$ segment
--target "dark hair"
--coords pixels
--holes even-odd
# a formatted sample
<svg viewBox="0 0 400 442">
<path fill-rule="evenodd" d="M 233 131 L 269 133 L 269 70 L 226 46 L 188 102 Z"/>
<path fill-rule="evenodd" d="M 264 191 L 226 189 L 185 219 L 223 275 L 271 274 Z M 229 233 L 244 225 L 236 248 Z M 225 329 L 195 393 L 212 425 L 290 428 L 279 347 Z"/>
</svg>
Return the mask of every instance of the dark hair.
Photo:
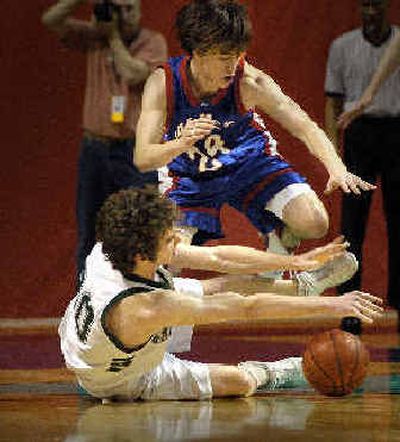
<svg viewBox="0 0 400 442">
<path fill-rule="evenodd" d="M 176 211 L 171 201 L 160 197 L 157 190 L 154 186 L 148 186 L 142 189 L 134 189 L 122 190 L 109 196 L 98 213 L 96 227 L 97 240 L 102 242 L 103 253 L 108 257 L 114 268 L 124 273 L 132 271 L 136 264 L 135 258 L 138 254 L 144 259 L 155 260 L 157 256 L 159 240 L 168 229 L 173 227 Z"/>
<path fill-rule="evenodd" d="M 223 53 L 240 52 L 245 51 L 251 39 L 252 30 L 246 7 L 242 4 L 237 3 L 235 0 L 195 0 L 184 6 L 178 13 L 175 25 L 182 48 L 191 55 L 195 49 L 200 52 L 205 52 L 210 49 L 217 48 Z"/>
</svg>

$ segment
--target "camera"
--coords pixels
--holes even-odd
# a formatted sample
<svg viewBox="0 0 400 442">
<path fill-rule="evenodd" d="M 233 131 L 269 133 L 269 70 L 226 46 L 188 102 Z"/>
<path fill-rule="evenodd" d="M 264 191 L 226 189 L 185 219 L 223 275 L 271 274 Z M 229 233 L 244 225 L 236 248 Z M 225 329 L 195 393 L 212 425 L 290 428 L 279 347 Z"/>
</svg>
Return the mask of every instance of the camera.
<svg viewBox="0 0 400 442">
<path fill-rule="evenodd" d="M 97 2 L 94 6 L 93 12 L 95 17 L 98 22 L 111 22 L 113 18 L 113 13 L 114 11 L 118 11 L 118 6 L 114 4 L 111 0 L 103 0 L 102 2 L 98 3 Z"/>
</svg>

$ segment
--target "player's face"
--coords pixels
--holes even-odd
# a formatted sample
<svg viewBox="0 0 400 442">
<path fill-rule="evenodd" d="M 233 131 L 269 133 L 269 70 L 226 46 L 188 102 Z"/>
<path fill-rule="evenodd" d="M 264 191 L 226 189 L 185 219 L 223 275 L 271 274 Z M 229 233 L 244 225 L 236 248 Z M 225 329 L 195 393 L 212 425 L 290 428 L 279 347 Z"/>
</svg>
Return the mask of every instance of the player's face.
<svg viewBox="0 0 400 442">
<path fill-rule="evenodd" d="M 238 53 L 222 53 L 216 50 L 213 50 L 205 53 L 199 53 L 194 50 L 193 57 L 193 61 L 195 64 L 194 76 L 194 80 L 201 85 L 205 92 L 214 93 L 220 89 L 227 87 L 234 76 L 240 57 L 244 54 Z"/>
<path fill-rule="evenodd" d="M 159 246 L 158 250 L 157 259 L 158 264 L 169 264 L 171 261 L 174 254 L 175 248 L 180 239 L 179 237 L 173 229 L 170 229 L 162 236 L 159 242 Z"/>
</svg>

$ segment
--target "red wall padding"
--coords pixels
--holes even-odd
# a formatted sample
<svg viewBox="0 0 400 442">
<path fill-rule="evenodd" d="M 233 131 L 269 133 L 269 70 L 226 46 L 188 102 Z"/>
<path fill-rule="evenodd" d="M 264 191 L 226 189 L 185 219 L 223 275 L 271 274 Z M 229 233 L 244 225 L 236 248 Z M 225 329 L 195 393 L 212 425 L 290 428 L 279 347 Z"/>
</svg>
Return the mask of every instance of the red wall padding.
<svg viewBox="0 0 400 442">
<path fill-rule="evenodd" d="M 41 12 L 53 2 L 46 0 L 21 1 L 3 0 L 0 18 L 1 90 L 1 121 L 2 157 L 0 173 L 1 185 L 1 284 L 0 288 L 1 298 L 0 317 L 35 317 L 60 315 L 73 292 L 74 280 L 75 219 L 74 207 L 77 159 L 81 132 L 80 123 L 85 71 L 85 55 L 63 49 L 55 36 L 43 28 L 40 22 Z M 249 51 L 249 58 L 259 67 L 270 73 L 290 96 L 300 103 L 319 123 L 323 124 L 324 95 L 323 84 L 326 58 L 329 42 L 340 33 L 358 25 L 357 1 L 341 0 L 254 0 L 248 2 L 255 29 L 255 39 Z M 364 288 L 383 296 L 386 289 L 386 242 L 380 202 L 377 197 L 369 228 L 366 249 L 366 267 Z M 308 178 L 321 196 L 327 175 L 316 160 L 312 160 L 304 147 L 279 128 L 272 126 L 280 141 L 281 150 Z M 169 41 L 171 54 L 177 54 L 179 47 L 174 39 L 172 29 L 175 12 L 185 2 L 181 0 L 142 0 L 144 25 L 163 31 Z M 223 213 L 228 234 L 224 242 L 259 245 L 256 233 L 241 216 L 229 217 L 229 209 Z M 331 237 L 338 232 L 339 195 L 323 199 L 332 215 Z M 391 18 L 399 20 L 400 14 L 392 4 Z"/>
</svg>

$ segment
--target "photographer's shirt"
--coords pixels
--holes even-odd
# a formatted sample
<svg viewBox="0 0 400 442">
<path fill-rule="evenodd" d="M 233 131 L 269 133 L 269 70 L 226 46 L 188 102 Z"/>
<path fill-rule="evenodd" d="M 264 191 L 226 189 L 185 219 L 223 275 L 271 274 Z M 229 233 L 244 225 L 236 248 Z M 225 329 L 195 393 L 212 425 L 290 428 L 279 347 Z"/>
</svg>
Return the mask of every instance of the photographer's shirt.
<svg viewBox="0 0 400 442">
<path fill-rule="evenodd" d="M 112 52 L 108 45 L 107 37 L 100 30 L 96 30 L 89 22 L 78 20 L 70 20 L 67 31 L 62 35 L 62 41 L 66 46 L 83 51 L 87 53 L 87 74 L 83 114 L 83 128 L 96 135 L 122 139 L 133 137 L 140 112 L 141 98 L 143 91 L 144 83 L 131 86 L 119 76 L 116 70 Z M 128 47 L 130 54 L 134 57 L 146 62 L 150 68 L 154 69 L 166 61 L 167 57 L 167 47 L 166 42 L 162 34 L 148 29 L 142 28 L 137 36 Z M 112 123 L 111 118 L 111 103 L 114 96 L 125 97 L 125 104 L 124 121 L 120 123 Z"/>
</svg>

